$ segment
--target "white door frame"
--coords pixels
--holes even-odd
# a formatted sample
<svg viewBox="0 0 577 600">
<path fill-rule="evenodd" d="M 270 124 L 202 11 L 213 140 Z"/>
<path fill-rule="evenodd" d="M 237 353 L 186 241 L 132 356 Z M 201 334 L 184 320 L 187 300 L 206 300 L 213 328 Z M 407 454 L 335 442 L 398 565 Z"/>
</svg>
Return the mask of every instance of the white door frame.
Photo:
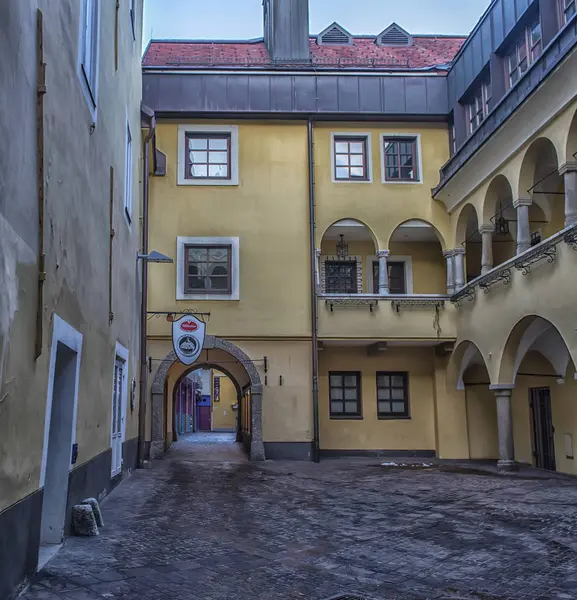
<svg viewBox="0 0 577 600">
<path fill-rule="evenodd" d="M 122 445 L 125 440 L 126 424 L 127 395 L 128 391 L 128 380 L 129 350 L 117 341 L 116 344 L 112 369 L 112 386 L 111 407 L 110 434 L 112 454 L 111 469 L 111 475 L 114 476 L 121 472 L 122 468 Z M 114 461 L 113 438 L 114 426 L 113 428 L 114 416 L 113 412 L 114 402 L 115 384 L 114 371 L 118 360 L 124 363 L 123 378 L 121 384 L 121 430 L 120 441 L 121 445 L 120 452 L 120 465 L 115 465 Z"/>
<path fill-rule="evenodd" d="M 49 371 L 45 416 L 43 445 L 40 476 L 40 488 L 44 487 L 46 474 L 46 470 L 49 436 L 51 419 L 57 350 L 58 343 L 61 343 L 77 354 L 76 365 L 72 427 L 71 459 L 72 457 L 72 447 L 76 442 L 76 430 L 79 380 L 82 349 L 83 335 L 54 313 L 53 322 L 53 330 L 50 354 Z M 70 459 L 69 471 L 72 470 L 72 464 Z"/>
</svg>

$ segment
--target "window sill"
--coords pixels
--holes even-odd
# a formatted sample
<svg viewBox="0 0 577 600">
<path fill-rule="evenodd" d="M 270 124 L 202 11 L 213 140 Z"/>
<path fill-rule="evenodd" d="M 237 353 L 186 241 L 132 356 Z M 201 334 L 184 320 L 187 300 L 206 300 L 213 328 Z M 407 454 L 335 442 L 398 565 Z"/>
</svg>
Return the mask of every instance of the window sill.
<svg viewBox="0 0 577 600">
<path fill-rule="evenodd" d="M 363 420 L 363 416 L 330 416 L 331 421 L 332 420 L 354 420 L 358 421 Z"/>
<path fill-rule="evenodd" d="M 381 421 L 397 421 L 401 420 L 404 421 L 408 421 L 412 420 L 410 416 L 386 416 L 388 417 L 382 416 L 378 416 L 378 420 Z"/>
<path fill-rule="evenodd" d="M 339 179 L 333 178 L 331 183 L 338 184 L 368 184 L 372 183 L 372 179 Z"/>
<path fill-rule="evenodd" d="M 231 187 L 238 186 L 239 184 L 238 180 L 204 180 L 182 179 L 179 178 L 177 185 L 180 186 L 227 186 Z"/>
<path fill-rule="evenodd" d="M 385 185 L 422 185 L 424 181 L 420 180 L 400 180 L 396 181 L 386 180 L 382 180 L 382 184 Z"/>
<path fill-rule="evenodd" d="M 176 299 L 178 301 L 240 301 L 239 295 L 231 294 L 186 294 L 177 294 Z"/>
</svg>

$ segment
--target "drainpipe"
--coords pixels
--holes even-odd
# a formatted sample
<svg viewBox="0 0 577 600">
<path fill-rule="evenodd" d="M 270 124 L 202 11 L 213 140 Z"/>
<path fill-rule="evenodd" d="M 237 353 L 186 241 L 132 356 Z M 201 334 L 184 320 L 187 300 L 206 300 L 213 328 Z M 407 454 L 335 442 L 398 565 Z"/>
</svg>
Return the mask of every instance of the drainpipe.
<svg viewBox="0 0 577 600">
<path fill-rule="evenodd" d="M 146 465 L 145 454 L 146 420 L 147 374 L 148 365 L 147 350 L 147 293 L 148 263 L 146 259 L 142 259 L 141 263 L 142 273 L 141 277 L 142 285 L 141 295 L 140 336 L 140 380 L 139 403 L 139 424 L 138 465 L 141 469 Z M 156 122 L 154 112 L 142 105 L 141 111 L 143 118 L 147 121 L 148 133 L 144 140 L 143 191 L 142 238 L 141 254 L 148 255 L 148 229 L 149 207 L 149 174 L 150 152 L 149 148 L 150 142 L 155 136 Z"/>
<path fill-rule="evenodd" d="M 38 269 L 37 292 L 37 307 L 35 337 L 35 359 L 39 358 L 42 353 L 43 341 L 43 315 L 45 271 L 44 230 L 45 195 L 44 156 L 44 97 L 46 93 L 46 65 L 44 61 L 43 30 L 43 14 L 39 8 L 37 14 L 37 88 L 36 121 L 37 130 L 36 143 L 37 175 L 38 203 Z"/>
<path fill-rule="evenodd" d="M 313 458 L 314 462 L 320 462 L 319 441 L 319 416 L 318 393 L 318 332 L 317 309 L 316 265 L 315 214 L 315 198 L 314 163 L 313 120 L 309 117 L 308 122 L 308 167 L 309 189 L 309 216 L 310 248 L 310 275 L 311 297 L 312 353 L 312 383 L 313 405 L 313 426 L 314 430 L 313 451 Z"/>
</svg>

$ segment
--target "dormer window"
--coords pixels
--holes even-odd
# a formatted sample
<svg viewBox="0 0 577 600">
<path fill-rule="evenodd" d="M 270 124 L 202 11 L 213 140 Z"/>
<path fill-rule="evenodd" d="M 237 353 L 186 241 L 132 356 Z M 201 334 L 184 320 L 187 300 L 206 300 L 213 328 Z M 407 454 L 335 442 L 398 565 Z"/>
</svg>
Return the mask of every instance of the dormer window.
<svg viewBox="0 0 577 600">
<path fill-rule="evenodd" d="M 350 45 L 353 43 L 352 35 L 342 27 L 335 22 L 317 36 L 317 43 L 320 45 L 329 45 L 333 46 Z"/>
<path fill-rule="evenodd" d="M 376 44 L 379 46 L 411 46 L 413 42 L 410 34 L 394 22 L 376 37 Z"/>
</svg>

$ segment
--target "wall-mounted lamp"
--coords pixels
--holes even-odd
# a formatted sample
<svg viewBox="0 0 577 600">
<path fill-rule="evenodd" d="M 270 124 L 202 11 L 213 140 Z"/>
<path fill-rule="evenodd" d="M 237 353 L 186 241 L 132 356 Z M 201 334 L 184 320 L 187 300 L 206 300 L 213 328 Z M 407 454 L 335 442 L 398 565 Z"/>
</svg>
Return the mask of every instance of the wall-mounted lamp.
<svg viewBox="0 0 577 600">
<path fill-rule="evenodd" d="M 149 263 L 162 263 L 169 264 L 174 262 L 174 260 L 167 256 L 156 251 L 152 251 L 147 254 L 137 253 L 137 260 L 144 260 Z"/>
</svg>

